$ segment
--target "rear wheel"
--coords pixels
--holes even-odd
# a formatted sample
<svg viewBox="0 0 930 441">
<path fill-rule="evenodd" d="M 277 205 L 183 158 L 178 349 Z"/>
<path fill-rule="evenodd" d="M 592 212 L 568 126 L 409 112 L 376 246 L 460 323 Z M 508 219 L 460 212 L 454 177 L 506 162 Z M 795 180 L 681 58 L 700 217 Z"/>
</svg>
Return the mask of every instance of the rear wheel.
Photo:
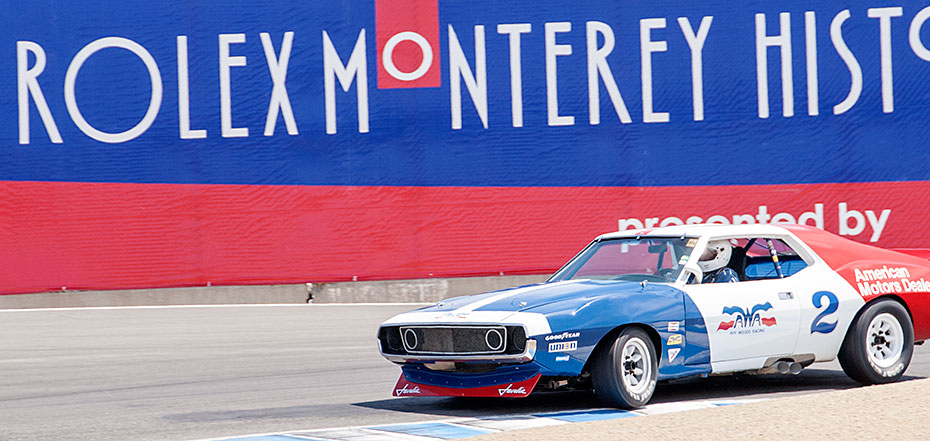
<svg viewBox="0 0 930 441">
<path fill-rule="evenodd" d="M 635 408 L 644 406 L 652 397 L 656 384 L 658 362 L 654 345 L 646 332 L 638 328 L 628 328 L 623 330 L 612 344 L 597 354 L 592 370 L 592 380 L 596 394 L 605 404 L 622 408 Z"/>
<path fill-rule="evenodd" d="M 909 315 L 902 305 L 892 300 L 883 300 L 868 306 L 851 326 L 846 336 L 838 356 L 839 361 L 845 373 L 857 382 L 867 385 L 894 382 L 901 378 L 908 366 L 913 352 L 914 337 L 912 323 Z"/>
</svg>

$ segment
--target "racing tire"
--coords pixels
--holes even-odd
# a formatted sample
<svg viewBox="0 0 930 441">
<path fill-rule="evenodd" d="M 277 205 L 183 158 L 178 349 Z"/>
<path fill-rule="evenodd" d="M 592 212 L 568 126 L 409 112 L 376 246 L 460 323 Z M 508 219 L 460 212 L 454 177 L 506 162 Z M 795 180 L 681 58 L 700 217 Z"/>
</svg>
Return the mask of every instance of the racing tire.
<svg viewBox="0 0 930 441">
<path fill-rule="evenodd" d="M 864 385 L 891 383 L 900 379 L 910 363 L 914 346 L 914 335 L 912 322 L 908 313 L 900 303 L 892 300 L 882 300 L 868 306 L 850 326 L 838 355 L 838 359 L 843 370 L 850 378 Z"/>
<path fill-rule="evenodd" d="M 592 369 L 592 381 L 596 395 L 604 404 L 615 407 L 629 409 L 643 407 L 651 399 L 657 382 L 658 362 L 655 348 L 648 334 L 640 328 L 627 328 L 621 332 L 614 342 L 596 355 Z"/>
</svg>

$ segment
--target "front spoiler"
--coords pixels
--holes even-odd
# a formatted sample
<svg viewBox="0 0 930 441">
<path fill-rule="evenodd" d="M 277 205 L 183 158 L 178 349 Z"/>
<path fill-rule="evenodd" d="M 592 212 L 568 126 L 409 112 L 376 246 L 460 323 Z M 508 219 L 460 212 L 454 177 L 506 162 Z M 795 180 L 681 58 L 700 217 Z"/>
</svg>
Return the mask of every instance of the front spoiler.
<svg viewBox="0 0 930 441">
<path fill-rule="evenodd" d="M 393 391 L 393 395 L 398 397 L 405 396 L 439 396 L 472 397 L 513 397 L 522 398 L 527 396 L 532 392 L 542 374 L 538 374 L 528 379 L 517 382 L 470 388 L 455 388 L 415 383 L 407 380 L 402 373 Z"/>
</svg>

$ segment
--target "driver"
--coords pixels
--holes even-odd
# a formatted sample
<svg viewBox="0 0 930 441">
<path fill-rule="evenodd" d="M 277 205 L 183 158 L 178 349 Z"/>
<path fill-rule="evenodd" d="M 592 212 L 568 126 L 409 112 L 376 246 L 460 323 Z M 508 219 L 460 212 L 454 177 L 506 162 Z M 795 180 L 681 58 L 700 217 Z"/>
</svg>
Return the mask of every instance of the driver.
<svg viewBox="0 0 930 441">
<path fill-rule="evenodd" d="M 707 247 L 699 260 L 698 265 L 704 273 L 702 283 L 715 283 L 738 282 L 739 278 L 736 272 L 732 269 L 727 267 L 732 253 L 732 245 L 726 240 L 719 240 L 709 242 Z"/>
</svg>

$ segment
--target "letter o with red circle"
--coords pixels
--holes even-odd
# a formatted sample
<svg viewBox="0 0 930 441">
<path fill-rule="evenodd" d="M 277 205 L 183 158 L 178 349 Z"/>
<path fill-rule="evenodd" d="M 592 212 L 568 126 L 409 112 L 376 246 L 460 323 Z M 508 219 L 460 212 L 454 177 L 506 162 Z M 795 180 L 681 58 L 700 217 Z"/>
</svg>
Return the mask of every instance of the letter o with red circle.
<svg viewBox="0 0 930 441">
<path fill-rule="evenodd" d="M 441 83 L 440 67 L 438 8 L 438 0 L 375 0 L 375 19 L 378 72 L 378 89 L 432 87 L 439 87 Z"/>
</svg>

